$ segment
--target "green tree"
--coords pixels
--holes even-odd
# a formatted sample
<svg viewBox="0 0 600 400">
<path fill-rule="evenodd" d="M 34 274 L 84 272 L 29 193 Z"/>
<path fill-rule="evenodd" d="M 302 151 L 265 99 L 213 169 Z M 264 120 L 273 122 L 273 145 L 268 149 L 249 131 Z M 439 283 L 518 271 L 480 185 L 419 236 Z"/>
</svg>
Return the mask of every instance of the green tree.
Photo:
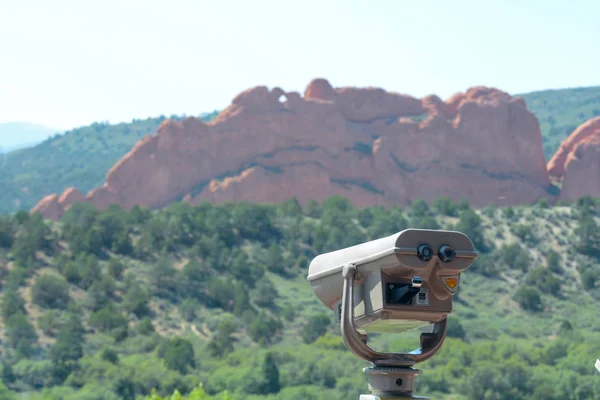
<svg viewBox="0 0 600 400">
<path fill-rule="evenodd" d="M 207 350 L 212 357 L 220 358 L 234 351 L 233 339 L 231 335 L 237 330 L 234 322 L 230 320 L 223 320 L 218 326 L 207 346 Z"/>
<path fill-rule="evenodd" d="M 15 229 L 12 222 L 9 218 L 0 215 L 0 248 L 8 249 L 12 247 L 14 241 Z"/>
<path fill-rule="evenodd" d="M 447 337 L 459 338 L 464 340 L 466 337 L 466 332 L 463 327 L 459 320 L 455 317 L 450 317 L 448 318 L 447 327 Z"/>
<path fill-rule="evenodd" d="M 195 368 L 195 355 L 193 345 L 187 340 L 180 337 L 176 337 L 165 341 L 164 341 L 158 352 L 159 356 L 164 360 L 168 368 L 178 371 L 183 374 L 187 373 L 189 367 Z"/>
<path fill-rule="evenodd" d="M 272 244 L 267 248 L 267 253 L 265 259 L 265 264 L 266 268 L 270 271 L 278 274 L 282 274 L 286 272 L 286 267 L 282 252 L 280 247 L 276 244 Z"/>
<path fill-rule="evenodd" d="M 6 286 L 8 289 L 12 289 L 16 290 L 21 287 L 27 282 L 28 274 L 27 270 L 17 265 L 12 268 L 9 273 L 6 282 Z"/>
<path fill-rule="evenodd" d="M 100 358 L 105 361 L 107 361 L 113 364 L 118 364 L 119 362 L 119 355 L 117 351 L 111 348 L 107 348 L 103 349 L 100 355 Z"/>
<path fill-rule="evenodd" d="M 252 320 L 248 327 L 248 333 L 252 340 L 262 345 L 267 345 L 275 343 L 283 326 L 280 320 L 270 316 L 264 312 L 259 312 Z"/>
<path fill-rule="evenodd" d="M 537 207 L 541 208 L 542 209 L 546 209 L 550 208 L 550 205 L 548 199 L 544 197 L 544 198 L 541 199 L 536 203 Z"/>
<path fill-rule="evenodd" d="M 600 250 L 600 229 L 593 218 L 583 217 L 579 220 L 577 227 L 574 232 L 576 240 L 576 245 L 577 249 L 586 254 L 593 255 L 597 255 Z"/>
<path fill-rule="evenodd" d="M 49 353 L 53 366 L 53 375 L 57 383 L 61 383 L 79 366 L 79 360 L 83 357 L 84 329 L 80 320 L 76 315 L 71 314 L 67 316 L 65 323 L 61 328 L 57 336 L 57 340 L 51 348 Z"/>
<path fill-rule="evenodd" d="M 258 306 L 265 308 L 275 309 L 276 305 L 276 301 L 279 296 L 279 294 L 276 288 L 273 284 L 271 280 L 265 278 L 259 281 L 255 290 L 255 301 Z"/>
<path fill-rule="evenodd" d="M 19 313 L 26 314 L 25 303 L 23 299 L 17 291 L 9 287 L 4 293 L 2 297 L 2 302 L 0 306 L 0 311 L 5 322 L 12 316 Z"/>
<path fill-rule="evenodd" d="M 235 286 L 231 285 L 230 280 L 220 277 L 213 277 L 209 284 L 209 293 L 211 298 L 217 306 L 222 308 L 227 311 L 232 311 L 234 304 L 232 300 L 235 299 Z"/>
<path fill-rule="evenodd" d="M 180 307 L 180 311 L 182 316 L 184 320 L 188 322 L 192 321 L 196 318 L 196 314 L 200 306 L 197 300 L 193 299 L 186 299 L 181 303 Z"/>
<path fill-rule="evenodd" d="M 173 263 L 166 254 L 163 254 L 156 263 L 153 264 L 150 269 L 149 274 L 154 291 L 154 294 L 159 297 L 169 299 L 173 299 L 176 297 L 177 289 L 177 271 L 173 267 Z"/>
<path fill-rule="evenodd" d="M 272 353 L 268 352 L 265 356 L 262 366 L 263 383 L 262 388 L 261 394 L 265 395 L 278 393 L 281 389 L 280 379 L 279 372 L 278 368 L 276 364 Z"/>
<path fill-rule="evenodd" d="M 312 343 L 325 334 L 331 325 L 331 318 L 324 314 L 318 314 L 310 316 L 307 322 L 302 328 L 300 333 L 304 343 L 308 344 Z"/>
<path fill-rule="evenodd" d="M 122 261 L 115 257 L 112 257 L 109 261 L 107 269 L 108 274 L 114 279 L 116 280 L 120 280 L 123 276 L 126 267 Z"/>
<path fill-rule="evenodd" d="M 241 202 L 236 205 L 232 212 L 232 219 L 237 230 L 238 230 L 240 237 L 250 240 L 255 240 L 262 243 L 267 243 L 280 238 L 281 233 L 273 223 L 273 217 L 272 208 L 257 204 L 252 204 L 245 202 Z"/>
<path fill-rule="evenodd" d="M 459 219 L 456 229 L 468 236 L 475 246 L 482 251 L 487 251 L 488 249 L 484 239 L 481 218 L 473 209 L 469 208 L 460 212 Z"/>
<path fill-rule="evenodd" d="M 247 289 L 245 284 L 238 282 L 236 284 L 236 288 L 234 300 L 233 310 L 233 314 L 237 316 L 242 316 L 246 311 L 251 309 L 250 297 Z"/>
<path fill-rule="evenodd" d="M 6 322 L 6 330 L 9 344 L 15 349 L 19 349 L 24 352 L 23 356 L 27 357 L 31 354 L 33 347 L 37 342 L 38 336 L 33 326 L 25 315 L 21 313 L 17 313 L 8 318 Z"/>
<path fill-rule="evenodd" d="M 114 282 L 112 282 L 108 276 L 104 276 L 103 280 L 94 282 L 87 291 L 85 304 L 93 311 L 97 311 L 107 306 L 108 305 L 115 290 Z"/>
<path fill-rule="evenodd" d="M 437 211 L 443 215 L 450 216 L 458 216 L 458 207 L 454 201 L 450 198 L 446 196 L 442 196 L 437 198 L 434 202 L 433 206 Z"/>
<path fill-rule="evenodd" d="M 550 250 L 546 255 L 546 264 L 549 270 L 555 273 L 562 273 L 561 262 L 561 258 L 559 254 L 555 251 L 554 250 Z"/>
<path fill-rule="evenodd" d="M 48 310 L 38 318 L 38 326 L 42 331 L 45 335 L 53 337 L 57 334 L 62 324 L 61 317 L 61 313 L 57 310 Z"/>
<path fill-rule="evenodd" d="M 524 310 L 529 311 L 540 311 L 542 307 L 542 303 L 540 294 L 538 290 L 534 288 L 527 286 L 522 286 L 517 289 L 515 295 L 515 299 Z"/>
<path fill-rule="evenodd" d="M 111 305 L 91 314 L 89 318 L 89 322 L 90 326 L 102 332 L 109 332 L 114 336 L 116 340 L 122 340 L 127 336 L 128 326 L 128 321 L 114 306 Z"/>
<path fill-rule="evenodd" d="M 32 301 L 41 307 L 46 308 L 52 308 L 65 309 L 70 302 L 69 289 L 68 283 L 61 277 L 53 275 L 41 275 L 36 279 L 34 284 L 31 289 Z"/>
<path fill-rule="evenodd" d="M 560 290 L 560 280 L 557 279 L 548 268 L 540 267 L 536 267 L 530 271 L 526 277 L 525 282 L 530 285 L 535 286 L 545 293 L 557 295 Z"/>
<path fill-rule="evenodd" d="M 411 214 L 413 218 L 422 218 L 430 215 L 430 209 L 428 204 L 422 199 L 416 199 L 411 205 Z"/>
<path fill-rule="evenodd" d="M 138 334 L 143 335 L 149 335 L 155 332 L 155 329 L 153 325 L 152 321 L 149 317 L 145 317 L 140 320 L 136 326 L 136 330 Z"/>
<path fill-rule="evenodd" d="M 592 268 L 588 268 L 581 273 L 581 279 L 584 289 L 589 290 L 594 288 L 596 284 L 596 282 L 600 277 L 600 273 Z"/>
<path fill-rule="evenodd" d="M 150 315 L 150 309 L 148 303 L 150 298 L 149 294 L 138 282 L 134 282 L 127 290 L 123 298 L 123 307 L 127 312 L 135 314 L 139 318 Z"/>
</svg>

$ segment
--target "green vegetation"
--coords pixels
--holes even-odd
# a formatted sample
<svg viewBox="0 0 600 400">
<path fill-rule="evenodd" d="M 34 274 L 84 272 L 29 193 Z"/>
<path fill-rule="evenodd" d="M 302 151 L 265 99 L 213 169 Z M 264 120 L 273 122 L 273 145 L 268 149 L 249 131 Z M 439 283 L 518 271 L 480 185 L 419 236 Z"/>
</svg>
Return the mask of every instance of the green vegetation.
<svg viewBox="0 0 600 400">
<path fill-rule="evenodd" d="M 123 156 L 130 151 L 136 142 L 147 134 L 153 134 L 166 117 L 162 116 L 143 120 L 134 119 L 131 123 L 110 124 L 102 122 L 79 128 L 56 135 L 35 146 L 0 155 L 0 214 L 14 212 L 22 209 L 29 210 L 45 195 L 51 193 L 61 193 L 66 189 L 73 186 L 85 193 L 98 186 L 102 185 L 110 168 Z M 201 115 L 202 120 L 209 121 L 216 117 L 217 112 Z M 180 116 L 172 115 L 170 119 L 181 120 Z"/>
<path fill-rule="evenodd" d="M 593 87 L 540 91 L 518 95 L 525 99 L 528 109 L 534 113 L 539 120 L 542 133 L 544 153 L 547 160 L 551 158 L 565 138 L 579 125 L 589 119 L 600 116 L 600 86 Z"/>
<path fill-rule="evenodd" d="M 600 295 L 600 249 L 600 202 L 587 198 L 570 205 L 472 209 L 466 203 L 456 204 L 441 198 L 431 207 L 419 200 L 409 209 L 375 207 L 355 210 L 346 199 L 334 197 L 321 204 L 312 201 L 303 208 L 294 200 L 274 207 L 244 203 L 194 206 L 175 202 L 159 212 L 136 207 L 127 213 L 114 206 L 100 213 L 84 203 L 72 206 L 60 223 L 51 223 L 23 212 L 0 218 L 0 315 L 3 323 L 0 340 L 0 399 L 104 399 L 350 399 L 368 391 L 362 362 L 346 350 L 330 312 L 318 301 L 306 279 L 308 263 L 315 255 L 394 233 L 407 227 L 457 229 L 471 236 L 482 255 L 464 275 L 449 324 L 448 338 L 439 354 L 420 366 L 425 371 L 418 379 L 418 394 L 449 400 L 510 399 L 600 399 L 600 381 L 592 365 L 600 353 L 600 320 L 596 312 Z M 370 344 L 380 351 L 409 350 L 418 347 L 418 331 L 395 335 L 377 335 Z"/>
</svg>

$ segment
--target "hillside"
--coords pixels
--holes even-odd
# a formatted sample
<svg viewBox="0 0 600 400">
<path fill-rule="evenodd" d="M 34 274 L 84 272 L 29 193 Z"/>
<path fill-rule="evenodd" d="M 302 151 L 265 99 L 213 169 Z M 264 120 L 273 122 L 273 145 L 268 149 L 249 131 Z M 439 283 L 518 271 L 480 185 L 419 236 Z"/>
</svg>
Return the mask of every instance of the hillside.
<svg viewBox="0 0 600 400">
<path fill-rule="evenodd" d="M 590 87 L 539 91 L 516 95 L 524 98 L 528 108 L 535 114 L 539 121 L 544 143 L 544 153 L 547 161 L 556 152 L 562 142 L 575 128 L 589 119 L 600 116 L 600 86 Z"/>
<path fill-rule="evenodd" d="M 33 147 L 19 150 L 0 156 L 0 214 L 31 209 L 45 194 L 63 190 L 70 186 L 75 186 L 84 191 L 90 190 L 104 181 L 107 172 L 117 160 L 127 153 L 135 143 L 145 135 L 154 133 L 160 124 L 166 117 L 151 118 L 118 124 L 98 123 L 68 131 L 63 134 L 54 136 Z M 204 120 L 208 121 L 215 117 L 216 113 L 201 115 Z M 170 116 L 174 120 L 179 120 L 180 116 Z"/>
<path fill-rule="evenodd" d="M 376 207 L 356 210 L 344 198 L 332 197 L 320 205 L 311 201 L 302 210 L 294 200 L 275 206 L 225 203 L 221 205 L 174 203 L 157 212 L 137 207 L 126 213 L 114 207 L 100 213 L 82 202 L 70 208 L 60 223 L 43 222 L 39 216 L 22 213 L 0 218 L 0 261 L 2 336 L 0 359 L 3 399 L 134 399 L 149 395 L 154 387 L 161 396 L 177 390 L 185 394 L 201 384 L 206 392 L 217 399 L 227 392 L 234 399 L 350 399 L 366 392 L 366 380 L 360 369 L 365 365 L 345 349 L 329 311 L 320 304 L 306 280 L 308 262 L 317 254 L 391 234 L 408 227 L 457 229 L 469 235 L 482 255 L 465 274 L 450 322 L 449 336 L 441 352 L 423 365 L 417 393 L 442 400 L 506 399 L 520 400 L 587 399 L 600 398 L 600 383 L 592 365 L 600 353 L 600 323 L 596 308 L 600 299 L 599 232 L 600 201 L 583 200 L 550 208 L 545 200 L 534 206 L 475 211 L 464 203 L 457 205 L 445 198 L 436 200 L 434 208 L 419 200 L 408 209 Z M 381 350 L 409 350 L 417 346 L 417 334 L 377 336 L 373 346 Z"/>
</svg>

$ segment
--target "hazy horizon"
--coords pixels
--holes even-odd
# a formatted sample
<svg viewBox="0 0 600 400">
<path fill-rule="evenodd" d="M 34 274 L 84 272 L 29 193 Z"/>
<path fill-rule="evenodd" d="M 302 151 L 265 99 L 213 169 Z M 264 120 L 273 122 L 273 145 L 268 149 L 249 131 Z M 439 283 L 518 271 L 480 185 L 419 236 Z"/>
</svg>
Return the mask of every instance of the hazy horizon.
<svg viewBox="0 0 600 400">
<path fill-rule="evenodd" d="M 0 122 L 25 122 L 66 130 L 100 121 L 116 123 L 164 115 L 197 115 L 226 107 L 240 91 L 260 85 L 301 92 L 312 79 L 323 76 L 334 86 L 373 86 L 418 97 L 434 94 L 444 98 L 478 85 L 492 86 L 513 94 L 544 90 L 599 86 L 600 55 L 591 48 L 600 38 L 595 22 L 600 6 L 598 2 L 534 1 L 492 1 L 484 3 L 472 0 L 450 3 L 437 1 L 403 2 L 380 0 L 377 4 L 354 1 L 306 1 L 296 4 L 268 0 L 255 2 L 229 1 L 214 2 L 186 1 L 163 2 L 132 0 L 124 4 L 113 0 L 95 4 L 64 0 L 50 3 L 33 0 L 0 4 L 0 40 L 7 63 L 0 65 L 0 93 Z"/>
</svg>

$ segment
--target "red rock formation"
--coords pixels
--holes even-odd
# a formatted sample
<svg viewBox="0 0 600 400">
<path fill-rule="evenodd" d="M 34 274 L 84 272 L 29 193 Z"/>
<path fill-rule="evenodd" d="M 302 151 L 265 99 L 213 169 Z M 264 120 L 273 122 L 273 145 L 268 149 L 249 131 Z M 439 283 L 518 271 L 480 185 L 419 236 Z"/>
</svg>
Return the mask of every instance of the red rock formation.
<svg viewBox="0 0 600 400">
<path fill-rule="evenodd" d="M 64 209 L 68 208 L 71 204 L 84 201 L 85 199 L 84 195 L 80 191 L 75 188 L 70 188 L 64 191 L 58 200 L 58 202 Z"/>
<path fill-rule="evenodd" d="M 310 82 L 305 91 L 304 96 L 305 100 L 312 100 L 333 101 L 337 98 L 338 94 L 333 88 L 327 80 L 321 78 L 317 78 Z"/>
<path fill-rule="evenodd" d="M 560 199 L 576 200 L 584 196 L 600 197 L 600 117 L 596 117 L 584 123 L 574 130 L 571 134 L 561 145 L 557 152 L 548 164 L 548 170 L 552 179 L 562 182 Z"/>
<path fill-rule="evenodd" d="M 60 219 L 63 215 L 65 210 L 62 205 L 60 205 L 58 200 L 59 196 L 57 194 L 53 194 L 44 197 L 31 211 L 32 214 L 38 212 L 43 215 L 46 219 L 50 219 L 56 221 Z"/>
<path fill-rule="evenodd" d="M 484 206 L 491 202 L 504 205 L 532 202 L 545 195 L 549 184 L 537 119 L 527 110 L 523 101 L 494 88 L 476 87 L 445 102 L 433 95 L 421 100 L 375 88 L 333 88 L 325 79 L 316 79 L 309 84 L 303 97 L 294 92 L 286 93 L 279 88 L 256 87 L 240 93 L 214 121 L 207 124 L 193 117 L 180 122 L 165 121 L 154 136 L 146 136 L 110 170 L 103 186 L 90 192 L 85 199 L 102 210 L 114 202 L 127 210 L 136 204 L 157 208 L 179 199 L 195 204 L 205 199 L 217 203 L 225 200 L 276 203 L 295 197 L 303 204 L 310 199 L 322 200 L 335 194 L 346 196 L 357 206 L 406 204 L 419 198 L 431 201 L 442 195 L 469 200 L 473 206 Z M 48 213 L 48 217 L 55 219 L 57 213 Z"/>
</svg>

